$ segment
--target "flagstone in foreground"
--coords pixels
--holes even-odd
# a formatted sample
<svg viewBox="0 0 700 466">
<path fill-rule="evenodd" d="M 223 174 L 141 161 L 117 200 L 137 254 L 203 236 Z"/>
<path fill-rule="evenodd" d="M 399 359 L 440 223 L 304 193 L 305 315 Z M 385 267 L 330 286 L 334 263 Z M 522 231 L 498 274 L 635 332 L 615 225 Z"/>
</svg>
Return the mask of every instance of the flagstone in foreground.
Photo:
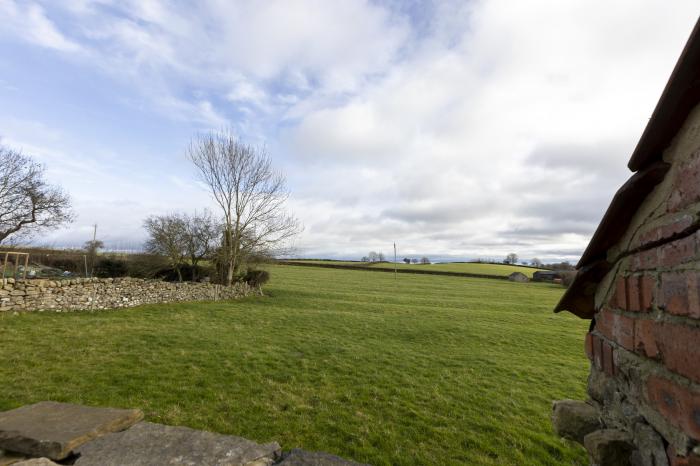
<svg viewBox="0 0 700 466">
<path fill-rule="evenodd" d="M 56 463 L 52 461 L 47 458 L 33 458 L 27 460 L 21 461 L 17 463 L 13 463 L 12 466 L 61 466 Z"/>
<path fill-rule="evenodd" d="M 64 459 L 75 449 L 81 445 L 102 435 L 123 430 L 128 428 L 143 418 L 143 413 L 137 409 L 98 408 L 50 401 L 45 401 L 0 413 L 0 449 L 21 453 L 35 457 L 44 457 L 54 460 Z"/>
<path fill-rule="evenodd" d="M 8 452 L 0 449 L 0 466 L 8 466 L 16 463 L 29 458 L 25 455 L 23 455 L 18 453 Z"/>
<path fill-rule="evenodd" d="M 282 451 L 276 442 L 261 445 L 243 438 L 196 430 L 185 427 L 175 427 L 145 422 L 141 422 L 125 431 L 107 435 L 85 444 L 76 450 L 78 458 L 74 466 L 119 466 L 127 464 L 134 466 L 149 466 L 157 464 L 166 464 L 171 466 L 188 465 L 237 466 L 267 466 L 273 464 Z"/>
<path fill-rule="evenodd" d="M 283 461 L 276 464 L 279 466 L 370 466 L 341 458 L 337 456 L 322 452 L 314 452 L 298 449 L 294 449 L 285 455 Z"/>
</svg>

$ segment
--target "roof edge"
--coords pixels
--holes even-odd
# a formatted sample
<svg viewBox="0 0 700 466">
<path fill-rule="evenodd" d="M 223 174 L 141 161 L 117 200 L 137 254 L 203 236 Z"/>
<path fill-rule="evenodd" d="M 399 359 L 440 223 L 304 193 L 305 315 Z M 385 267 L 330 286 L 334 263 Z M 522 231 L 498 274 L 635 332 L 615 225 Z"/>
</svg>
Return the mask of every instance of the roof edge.
<svg viewBox="0 0 700 466">
<path fill-rule="evenodd" d="M 636 146 L 628 163 L 628 168 L 632 171 L 638 171 L 651 164 L 655 160 L 660 159 L 663 152 L 679 129 L 692 109 L 697 103 L 700 92 L 700 84 L 698 80 L 698 70 L 700 66 L 700 19 L 699 17 L 671 74 L 641 137 Z"/>
</svg>

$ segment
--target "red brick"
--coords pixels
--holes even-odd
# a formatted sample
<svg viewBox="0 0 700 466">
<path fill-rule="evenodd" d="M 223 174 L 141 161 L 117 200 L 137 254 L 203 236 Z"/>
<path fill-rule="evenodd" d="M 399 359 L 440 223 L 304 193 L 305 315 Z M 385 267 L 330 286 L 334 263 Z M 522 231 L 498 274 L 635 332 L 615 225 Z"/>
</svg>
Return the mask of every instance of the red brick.
<svg viewBox="0 0 700 466">
<path fill-rule="evenodd" d="M 634 255 L 632 261 L 632 266 L 635 271 L 650 270 L 657 269 L 659 266 L 659 262 L 657 253 L 659 248 L 654 248 L 644 251 L 640 252 Z"/>
<path fill-rule="evenodd" d="M 593 345 L 594 335 L 590 332 L 586 334 L 584 346 L 585 352 L 586 355 L 589 360 L 593 361 Z"/>
<path fill-rule="evenodd" d="M 677 216 L 666 223 L 662 225 L 650 228 L 640 234 L 632 246 L 634 248 L 644 246 L 648 244 L 669 238 L 677 234 L 690 227 L 694 221 L 693 215 L 685 214 L 679 217 Z"/>
<path fill-rule="evenodd" d="M 683 387 L 667 379 L 655 376 L 650 376 L 646 383 L 647 397 L 649 404 L 657 411 L 671 424 L 680 429 L 690 437 L 694 439 L 700 439 L 700 394 L 691 392 L 689 388 Z"/>
<path fill-rule="evenodd" d="M 689 466 L 689 461 L 688 457 L 677 455 L 675 450 L 673 446 L 669 444 L 666 451 L 669 463 L 669 466 Z"/>
<path fill-rule="evenodd" d="M 696 152 L 683 164 L 679 167 L 674 184 L 674 190 L 668 202 L 668 210 L 672 212 L 682 209 L 696 202 L 700 202 L 700 152 Z"/>
<path fill-rule="evenodd" d="M 697 383 L 700 383 L 700 328 L 670 323 L 654 323 L 652 332 L 661 358 L 668 369 L 688 378 Z"/>
<path fill-rule="evenodd" d="M 653 293 L 656 285 L 656 281 L 653 276 L 645 275 L 640 278 L 640 299 L 641 311 L 648 311 L 652 309 L 653 301 Z"/>
<path fill-rule="evenodd" d="M 614 351 L 612 345 L 606 342 L 603 342 L 602 347 L 602 353 L 603 371 L 606 375 L 611 376 L 615 375 L 615 370 L 613 353 Z"/>
<path fill-rule="evenodd" d="M 654 331 L 657 324 L 653 320 L 645 319 L 640 319 L 635 322 L 635 352 L 644 356 L 655 359 L 659 357 L 660 353 L 656 343 L 656 338 L 654 334 Z"/>
<path fill-rule="evenodd" d="M 634 319 L 628 317 L 614 312 L 608 309 L 603 309 L 596 317 L 596 329 L 603 335 L 610 340 L 629 350 L 634 350 Z"/>
<path fill-rule="evenodd" d="M 636 276 L 627 277 L 627 310 L 634 311 L 641 311 L 641 296 L 640 281 L 640 277 Z"/>
<path fill-rule="evenodd" d="M 672 445 L 669 445 L 666 450 L 669 463 L 669 466 L 700 466 L 700 456 L 691 453 L 689 456 L 682 456 L 678 455 Z"/>
<path fill-rule="evenodd" d="M 672 272 L 662 274 L 659 301 L 659 306 L 672 314 L 696 318 L 700 318 L 700 272 L 696 271 L 686 271 L 682 272 Z"/>
<path fill-rule="evenodd" d="M 659 247 L 658 256 L 660 266 L 665 267 L 674 267 L 680 264 L 693 261 L 696 256 L 696 250 L 697 236 L 695 234 L 676 240 Z"/>
<path fill-rule="evenodd" d="M 593 362 L 595 366 L 599 371 L 603 371 L 603 353 L 602 349 L 603 341 L 601 338 L 594 334 L 593 341 Z"/>
<path fill-rule="evenodd" d="M 614 292 L 609 304 L 612 307 L 625 310 L 627 309 L 628 305 L 627 295 L 626 278 L 622 276 L 618 276 L 616 279 Z"/>
<path fill-rule="evenodd" d="M 653 290 L 655 286 L 655 282 L 654 278 L 648 275 L 643 275 L 641 276 L 632 276 L 627 278 L 627 287 L 628 305 L 627 309 L 631 311 L 644 312 L 651 310 L 652 306 Z"/>
</svg>

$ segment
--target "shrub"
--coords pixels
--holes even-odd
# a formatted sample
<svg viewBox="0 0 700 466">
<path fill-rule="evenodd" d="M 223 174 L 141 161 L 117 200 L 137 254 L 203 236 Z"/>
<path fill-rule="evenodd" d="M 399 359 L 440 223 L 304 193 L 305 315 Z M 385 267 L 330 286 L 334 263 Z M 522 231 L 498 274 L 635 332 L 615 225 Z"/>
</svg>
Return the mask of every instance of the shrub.
<svg viewBox="0 0 700 466">
<path fill-rule="evenodd" d="M 270 275 L 268 271 L 262 270 L 248 270 L 243 277 L 243 281 L 252 287 L 260 287 L 269 281 Z"/>
<path fill-rule="evenodd" d="M 192 281 L 193 271 L 196 271 L 195 276 L 200 280 L 206 277 L 211 277 L 213 270 L 211 267 L 204 267 L 199 265 L 195 266 L 188 264 L 182 264 L 180 267 L 180 271 L 182 275 L 183 281 Z M 179 279 L 177 272 L 174 267 L 169 265 L 162 268 L 154 273 L 154 278 L 158 278 L 166 281 L 177 282 Z"/>
<path fill-rule="evenodd" d="M 150 254 L 134 254 L 128 256 L 127 260 L 128 276 L 136 278 L 155 278 L 159 272 L 168 267 L 168 263 L 167 259 L 161 256 Z"/>
<path fill-rule="evenodd" d="M 577 273 L 574 271 L 562 271 L 560 274 L 561 278 L 561 282 L 564 287 L 567 288 L 570 286 L 574 279 Z"/>
<path fill-rule="evenodd" d="M 109 257 L 102 257 L 97 260 L 94 271 L 94 276 L 102 278 L 107 278 L 122 277 L 128 275 L 128 267 L 126 261 L 117 258 Z"/>
</svg>

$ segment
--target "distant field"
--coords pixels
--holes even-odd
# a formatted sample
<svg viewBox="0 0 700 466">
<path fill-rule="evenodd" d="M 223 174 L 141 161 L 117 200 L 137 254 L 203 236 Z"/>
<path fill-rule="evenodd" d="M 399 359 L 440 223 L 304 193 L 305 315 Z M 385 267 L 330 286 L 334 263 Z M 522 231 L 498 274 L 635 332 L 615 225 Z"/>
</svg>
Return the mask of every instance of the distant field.
<svg viewBox="0 0 700 466">
<path fill-rule="evenodd" d="M 270 266 L 273 281 L 265 287 L 266 297 L 252 297 L 232 302 L 166 304 L 111 311 L 63 313 L 0 313 L 0 378 L 2 382 L 1 411 L 46 399 L 100 406 L 141 407 L 150 421 L 187 426 L 250 438 L 262 442 L 279 441 L 285 449 L 298 447 L 329 452 L 376 465 L 588 465 L 584 449 L 553 434 L 550 420 L 552 399 L 584 398 L 588 364 L 582 344 L 588 323 L 569 314 L 554 315 L 551 311 L 564 289 L 548 284 L 429 275 L 375 273 L 310 267 Z"/>
<path fill-rule="evenodd" d="M 451 263 L 425 264 L 408 264 L 402 263 L 396 264 L 397 268 L 411 270 L 426 270 L 446 272 L 465 273 L 500 276 L 507 276 L 514 272 L 520 272 L 531 278 L 534 272 L 541 269 L 514 265 L 483 263 L 453 262 Z M 294 262 L 356 266 L 365 266 L 373 268 L 389 269 L 394 270 L 394 264 L 385 262 L 377 263 L 369 263 L 357 261 L 337 261 L 298 259 L 288 260 Z"/>
</svg>

